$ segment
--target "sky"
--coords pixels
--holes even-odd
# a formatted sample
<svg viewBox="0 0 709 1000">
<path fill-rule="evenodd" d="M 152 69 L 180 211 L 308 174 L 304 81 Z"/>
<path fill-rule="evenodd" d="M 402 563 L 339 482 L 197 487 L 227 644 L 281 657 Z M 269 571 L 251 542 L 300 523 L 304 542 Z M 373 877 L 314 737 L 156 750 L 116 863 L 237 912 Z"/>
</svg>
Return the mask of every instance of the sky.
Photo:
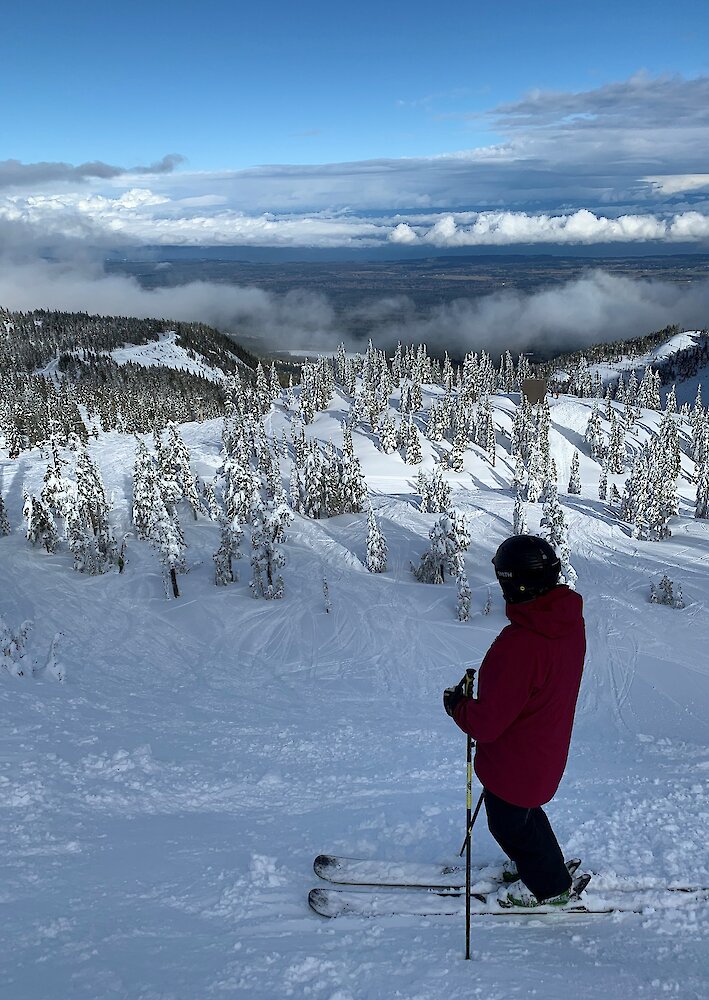
<svg viewBox="0 0 709 1000">
<path fill-rule="evenodd" d="M 473 247 L 636 245 L 706 249 L 709 241 L 709 15 L 707 0 L 613 0 L 513 2 L 498 4 L 390 0 L 343 5 L 321 2 L 133 2 L 112 5 L 41 1 L 32 5 L 13 5 L 3 13 L 4 56 L 0 68 L 0 246 L 5 254 L 62 241 L 73 247 L 151 244 L 458 249 Z"/>
</svg>

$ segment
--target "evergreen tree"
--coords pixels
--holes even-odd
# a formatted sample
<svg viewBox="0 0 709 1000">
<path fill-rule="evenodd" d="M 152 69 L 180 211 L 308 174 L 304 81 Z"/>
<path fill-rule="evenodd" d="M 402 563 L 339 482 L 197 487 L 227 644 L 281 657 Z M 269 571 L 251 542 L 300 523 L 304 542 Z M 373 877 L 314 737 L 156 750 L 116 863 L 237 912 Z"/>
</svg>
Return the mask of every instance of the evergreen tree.
<svg viewBox="0 0 709 1000">
<path fill-rule="evenodd" d="M 62 475 L 62 467 L 65 463 L 60 458 L 56 441 L 53 437 L 50 443 L 51 458 L 44 476 L 41 498 L 44 503 L 56 517 L 65 517 L 68 506 L 71 500 L 72 488 L 71 483 Z"/>
<path fill-rule="evenodd" d="M 392 417 L 385 415 L 380 424 L 379 431 L 380 444 L 382 451 L 386 454 L 392 454 L 398 449 L 398 439 L 396 429 L 396 425 Z"/>
<path fill-rule="evenodd" d="M 41 500 L 32 495 L 25 494 L 23 509 L 23 515 L 27 522 L 26 537 L 34 545 L 40 543 L 49 554 L 55 552 L 59 543 L 59 539 L 54 520 L 51 513 Z"/>
<path fill-rule="evenodd" d="M 169 511 L 159 495 L 156 504 L 153 509 L 150 530 L 150 541 L 157 550 L 161 561 L 166 570 L 169 577 L 174 597 L 178 598 L 180 594 L 177 581 L 177 573 L 185 570 L 185 541 L 177 514 Z"/>
<path fill-rule="evenodd" d="M 280 547 L 285 538 L 285 529 L 293 516 L 285 505 L 276 506 L 271 502 L 264 505 L 259 498 L 255 498 L 252 516 L 252 580 L 250 585 L 254 598 L 279 599 L 283 597 L 284 585 L 280 571 L 285 564 L 285 556 Z"/>
<path fill-rule="evenodd" d="M 611 411 L 610 425 L 610 439 L 608 449 L 608 469 L 611 474 L 619 474 L 623 472 L 625 467 L 625 435 L 623 426 L 616 418 L 615 410 Z"/>
<path fill-rule="evenodd" d="M 581 493 L 581 486 L 579 466 L 580 461 L 578 451 L 574 451 L 571 466 L 570 476 L 567 493 L 577 495 Z"/>
<path fill-rule="evenodd" d="M 421 463 L 423 458 L 421 444 L 417 428 L 410 419 L 408 427 L 406 445 L 406 454 L 405 461 L 407 465 L 416 465 Z"/>
<path fill-rule="evenodd" d="M 11 529 L 5 504 L 1 492 L 0 495 L 0 537 L 6 536 L 11 533 Z"/>
<path fill-rule="evenodd" d="M 194 478 L 190 466 L 190 454 L 175 422 L 170 422 L 167 429 L 168 433 L 168 440 L 161 453 L 161 475 L 163 484 L 169 483 L 171 487 L 169 491 L 163 486 L 163 494 L 171 503 L 175 504 L 184 498 L 190 504 L 195 520 L 202 509 Z"/>
<path fill-rule="evenodd" d="M 100 564 L 96 571 L 103 572 L 107 564 L 115 562 L 117 554 L 116 542 L 109 525 L 109 508 L 104 486 L 98 467 L 92 461 L 87 451 L 83 448 L 78 457 L 76 473 L 77 478 L 76 501 L 81 511 L 81 517 L 87 527 L 93 534 Z"/>
<path fill-rule="evenodd" d="M 601 468 L 598 490 L 600 500 L 606 501 L 608 489 L 608 471 L 606 462 L 604 461 Z"/>
<path fill-rule="evenodd" d="M 701 519 L 709 519 L 709 461 L 704 460 L 698 468 L 695 513 L 695 517 Z"/>
<path fill-rule="evenodd" d="M 372 573 L 378 573 L 385 572 L 387 567 L 387 557 L 388 551 L 386 541 L 377 523 L 372 507 L 370 506 L 368 514 L 367 555 L 366 561 L 367 569 Z"/>
<path fill-rule="evenodd" d="M 156 495 L 159 495 L 157 469 L 156 465 L 142 440 L 137 440 L 134 470 L 133 521 L 138 539 L 148 540 L 152 518 L 152 509 L 155 502 Z"/>
<path fill-rule="evenodd" d="M 429 531 L 429 548 L 421 557 L 419 567 L 412 567 L 413 574 L 420 582 L 437 584 L 444 583 L 446 568 L 452 575 L 456 575 L 462 563 L 462 552 L 468 549 L 470 541 L 464 517 L 453 510 L 447 514 L 442 515 Z"/>
<path fill-rule="evenodd" d="M 601 425 L 601 415 L 598 409 L 598 404 L 594 402 L 586 429 L 585 439 L 591 450 L 591 458 L 596 459 L 602 458 L 605 450 L 603 442 L 603 431 Z"/>
<path fill-rule="evenodd" d="M 449 484 L 444 480 L 440 466 L 437 464 L 433 466 L 428 486 L 428 502 L 425 509 L 430 512 L 443 512 L 448 511 L 451 505 L 451 490 Z"/>
<path fill-rule="evenodd" d="M 470 607 L 472 599 L 472 595 L 467 576 L 461 559 L 461 563 L 456 577 L 457 599 L 457 616 L 459 621 L 468 621 L 470 618 Z"/>
<path fill-rule="evenodd" d="M 33 626 L 33 622 L 29 620 L 23 621 L 16 633 L 0 616 L 0 666 L 12 676 L 19 677 L 30 676 L 32 668 L 23 662 L 26 655 L 26 645 L 28 636 Z"/>
<path fill-rule="evenodd" d="M 525 515 L 524 502 L 520 491 L 517 491 L 515 497 L 515 503 L 513 517 L 513 535 L 528 534 L 528 528 Z"/>
<path fill-rule="evenodd" d="M 229 521 L 226 517 L 222 517 L 220 525 L 220 545 L 213 557 L 215 565 L 215 582 L 217 586 L 224 586 L 239 579 L 233 568 L 233 560 L 241 558 L 240 543 L 243 537 L 243 532 L 239 523 L 236 519 Z"/>
</svg>

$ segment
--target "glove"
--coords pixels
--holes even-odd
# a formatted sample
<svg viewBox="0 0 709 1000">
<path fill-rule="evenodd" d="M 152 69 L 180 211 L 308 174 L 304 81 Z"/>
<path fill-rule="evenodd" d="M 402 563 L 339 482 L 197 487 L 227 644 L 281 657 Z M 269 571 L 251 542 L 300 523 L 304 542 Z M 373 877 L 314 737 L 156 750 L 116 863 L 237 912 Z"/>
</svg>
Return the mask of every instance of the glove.
<svg viewBox="0 0 709 1000">
<path fill-rule="evenodd" d="M 453 717 L 455 710 L 462 699 L 469 696 L 466 692 L 471 689 L 475 671 L 469 671 L 459 682 L 456 686 L 445 689 L 443 695 L 443 705 L 446 712 L 450 717 Z"/>
</svg>

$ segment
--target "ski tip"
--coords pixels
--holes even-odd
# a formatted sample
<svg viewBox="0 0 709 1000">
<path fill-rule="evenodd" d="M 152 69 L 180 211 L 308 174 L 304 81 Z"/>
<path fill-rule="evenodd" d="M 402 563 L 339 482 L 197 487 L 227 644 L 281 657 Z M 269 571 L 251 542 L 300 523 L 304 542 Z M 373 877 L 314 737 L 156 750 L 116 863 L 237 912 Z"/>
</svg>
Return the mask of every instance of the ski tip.
<svg viewBox="0 0 709 1000">
<path fill-rule="evenodd" d="M 330 917 L 334 915 L 329 904 L 329 899 L 327 890 L 323 888 L 314 888 L 309 891 L 308 900 L 310 908 L 322 916 Z"/>
<path fill-rule="evenodd" d="M 327 875 L 338 867 L 338 861 L 333 855 L 321 854 L 316 857 L 313 864 L 314 872 L 321 877 L 326 877 Z"/>
</svg>

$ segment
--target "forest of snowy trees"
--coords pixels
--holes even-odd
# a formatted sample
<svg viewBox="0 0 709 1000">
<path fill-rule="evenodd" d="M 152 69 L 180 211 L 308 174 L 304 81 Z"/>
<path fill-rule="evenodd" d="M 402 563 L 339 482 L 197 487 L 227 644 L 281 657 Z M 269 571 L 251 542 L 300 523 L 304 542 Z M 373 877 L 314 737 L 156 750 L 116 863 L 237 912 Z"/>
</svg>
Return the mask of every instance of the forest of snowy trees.
<svg viewBox="0 0 709 1000">
<path fill-rule="evenodd" d="M 493 469 L 504 454 L 514 472 L 507 486 L 515 498 L 513 532 L 526 533 L 530 506 L 541 505 L 541 529 L 561 557 L 563 581 L 573 588 L 575 579 L 562 494 L 580 495 L 579 450 L 574 451 L 568 478 L 561 484 L 550 444 L 551 410 L 548 396 L 532 404 L 521 391 L 524 380 L 539 374 L 525 357 L 470 352 L 456 365 L 447 355 L 433 359 L 425 345 L 398 347 L 390 355 L 370 345 L 358 356 L 339 348 L 334 356 L 303 362 L 298 383 L 285 385 L 274 364 L 263 364 L 214 331 L 203 326 L 44 313 L 0 314 L 0 440 L 11 460 L 30 448 L 40 448 L 47 462 L 42 491 L 24 493 L 23 526 L 10 524 L 0 488 L 0 536 L 21 528 L 31 544 L 51 554 L 67 552 L 76 571 L 92 575 L 124 571 L 127 544 L 148 544 L 163 568 L 167 594 L 178 598 L 186 564 L 185 519 L 208 519 L 218 526 L 219 543 L 214 552 L 214 583 L 222 588 L 239 580 L 241 560 L 250 565 L 250 589 L 255 598 L 281 599 L 288 529 L 295 515 L 315 520 L 347 514 L 360 516 L 368 569 L 373 574 L 387 571 L 387 541 L 371 505 L 355 440 L 368 439 L 383 455 L 397 455 L 410 470 L 420 512 L 436 515 L 426 552 L 411 553 L 414 578 L 429 585 L 455 579 L 459 620 L 470 616 L 471 596 L 463 555 L 470 545 L 465 520 L 456 510 L 451 486 L 471 449 Z M 678 514 L 677 484 L 683 455 L 693 463 L 697 518 L 709 518 L 709 421 L 699 388 L 694 404 L 678 408 L 673 388 L 661 402 L 662 371 L 651 366 L 605 385 L 584 355 L 567 360 L 568 392 L 593 400 L 582 446 L 599 467 L 598 501 L 638 539 L 658 541 L 669 536 L 671 519 Z M 110 501 L 90 448 L 91 436 L 110 429 L 135 436 L 131 537 L 116 537 Z M 126 343 L 141 344 L 177 329 L 184 350 L 207 361 L 222 374 L 213 380 L 171 367 L 119 364 L 108 352 Z M 195 474 L 179 424 L 216 417 L 222 420 L 220 461 L 214 478 L 204 483 Z M 339 447 L 310 433 L 314 420 L 337 396 L 345 412 Z M 706 356 L 708 338 L 701 334 L 691 348 L 664 364 L 664 372 L 690 371 Z M 649 410 L 661 413 L 656 431 L 631 451 L 626 440 Z M 515 401 L 510 427 L 501 423 L 494 403 L 498 395 Z M 287 418 L 279 437 L 270 426 L 274 412 Z M 436 460 L 423 469 L 423 441 Z"/>
</svg>

